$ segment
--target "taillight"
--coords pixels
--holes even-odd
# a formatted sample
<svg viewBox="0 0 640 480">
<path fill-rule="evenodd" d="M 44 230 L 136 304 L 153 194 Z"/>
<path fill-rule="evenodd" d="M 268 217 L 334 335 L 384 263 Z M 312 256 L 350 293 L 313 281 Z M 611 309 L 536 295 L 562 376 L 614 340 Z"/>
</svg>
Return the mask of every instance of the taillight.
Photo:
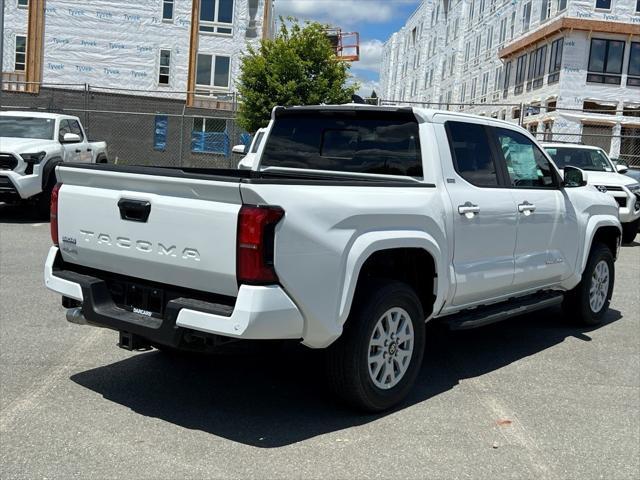
<svg viewBox="0 0 640 480">
<path fill-rule="evenodd" d="M 50 220 L 51 236 L 53 244 L 57 246 L 59 244 L 58 235 L 58 203 L 59 191 L 63 183 L 57 183 L 54 187 L 51 193 L 50 214 Z"/>
<path fill-rule="evenodd" d="M 237 244 L 237 278 L 238 284 L 268 284 L 277 283 L 278 279 L 273 264 L 275 232 L 276 225 L 284 217 L 284 211 L 280 207 L 268 206 L 255 206 L 243 205 L 240 210 L 238 221 Z"/>
</svg>

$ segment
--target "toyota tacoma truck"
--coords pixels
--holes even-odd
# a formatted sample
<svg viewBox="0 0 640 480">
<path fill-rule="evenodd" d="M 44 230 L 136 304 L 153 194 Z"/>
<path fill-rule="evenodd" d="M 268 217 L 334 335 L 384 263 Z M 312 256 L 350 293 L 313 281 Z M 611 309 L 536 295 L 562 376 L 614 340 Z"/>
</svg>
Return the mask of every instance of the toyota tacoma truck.
<svg viewBox="0 0 640 480">
<path fill-rule="evenodd" d="M 615 165 L 601 148 L 593 146 L 558 143 L 543 143 L 544 148 L 561 170 L 568 165 L 576 167 L 589 172 L 589 184 L 593 185 L 601 192 L 610 194 L 615 200 L 619 206 L 619 217 L 623 227 L 622 243 L 631 243 L 635 238 L 640 226 L 640 183 L 630 177 L 623 174 L 628 169 L 621 165 Z"/>
<path fill-rule="evenodd" d="M 43 271 L 46 287 L 61 294 L 69 322 L 118 330 L 120 347 L 132 350 L 151 348 L 206 351 L 234 341 L 290 340 L 314 349 L 325 349 L 329 384 L 348 403 L 366 411 L 381 411 L 398 403 L 409 393 L 419 371 L 425 346 L 425 322 L 443 322 L 453 329 L 469 329 L 555 305 L 563 305 L 566 315 L 589 326 L 600 323 L 608 309 L 614 285 L 614 261 L 620 246 L 621 229 L 616 201 L 587 184 L 587 173 L 572 167 L 565 168 L 564 179 L 546 153 L 526 131 L 507 122 L 451 112 L 406 108 L 347 105 L 275 108 L 258 157 L 250 170 L 215 170 L 97 165 L 62 165 L 57 168 L 58 182 L 51 199 L 51 229 L 53 242 Z"/>
<path fill-rule="evenodd" d="M 0 201 L 14 203 L 30 200 L 35 202 L 40 213 L 48 213 L 49 209 L 51 192 L 56 182 L 54 170 L 56 166 L 64 162 L 107 163 L 107 151 L 105 142 L 88 142 L 84 129 L 78 117 L 51 113 L 9 111 L 0 113 Z"/>
</svg>

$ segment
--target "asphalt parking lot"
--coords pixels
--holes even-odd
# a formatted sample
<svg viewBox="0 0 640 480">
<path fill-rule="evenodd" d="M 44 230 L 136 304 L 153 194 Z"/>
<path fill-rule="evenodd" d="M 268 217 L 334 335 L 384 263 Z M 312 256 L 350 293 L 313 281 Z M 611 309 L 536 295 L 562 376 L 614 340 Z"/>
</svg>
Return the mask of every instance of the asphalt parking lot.
<svg viewBox="0 0 640 480">
<path fill-rule="evenodd" d="M 273 351 L 210 357 L 175 358 L 156 351 L 132 353 L 116 348 L 116 332 L 67 324 L 58 296 L 43 287 L 42 266 L 50 244 L 49 225 L 31 217 L 27 210 L 0 205 L 0 478 L 345 478 L 579 478 L 635 479 L 640 478 L 640 235 L 632 246 L 623 247 L 618 263 L 612 307 L 603 326 L 595 329 L 568 327 L 557 308 L 478 330 L 456 334 L 429 328 L 428 350 L 418 384 L 408 401 L 395 411 L 377 416 L 360 416 L 335 403 L 326 393 L 319 356 L 305 351 Z"/>
</svg>

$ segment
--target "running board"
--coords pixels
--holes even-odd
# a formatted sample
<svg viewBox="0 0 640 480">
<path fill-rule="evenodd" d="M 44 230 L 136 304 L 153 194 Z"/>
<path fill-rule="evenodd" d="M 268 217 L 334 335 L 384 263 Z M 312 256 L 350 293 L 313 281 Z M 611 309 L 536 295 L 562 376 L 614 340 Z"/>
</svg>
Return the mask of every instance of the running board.
<svg viewBox="0 0 640 480">
<path fill-rule="evenodd" d="M 443 323 L 447 324 L 450 330 L 465 330 L 480 327 L 505 320 L 512 317 L 547 308 L 560 304 L 563 299 L 563 294 L 558 292 L 552 292 L 548 293 L 532 295 L 511 300 L 497 304 L 465 311 L 442 319 Z"/>
</svg>

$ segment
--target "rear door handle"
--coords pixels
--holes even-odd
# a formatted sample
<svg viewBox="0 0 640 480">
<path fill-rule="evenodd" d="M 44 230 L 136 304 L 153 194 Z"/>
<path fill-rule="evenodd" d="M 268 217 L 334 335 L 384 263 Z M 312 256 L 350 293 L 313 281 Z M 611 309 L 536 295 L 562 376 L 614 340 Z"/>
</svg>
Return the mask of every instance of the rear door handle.
<svg viewBox="0 0 640 480">
<path fill-rule="evenodd" d="M 536 210 L 536 206 L 535 205 L 528 202 L 529 201 L 524 201 L 523 203 L 518 205 L 518 211 L 521 213 L 529 214 L 534 212 Z"/>
<path fill-rule="evenodd" d="M 143 223 L 147 222 L 151 208 L 151 204 L 149 201 L 128 199 L 123 198 L 119 200 L 118 205 L 120 212 L 121 219 L 129 221 L 139 222 Z"/>
<path fill-rule="evenodd" d="M 464 215 L 468 218 L 472 218 L 474 215 L 479 213 L 480 212 L 480 208 L 479 206 L 468 201 L 461 205 L 458 206 L 458 210 L 459 214 Z"/>
</svg>

